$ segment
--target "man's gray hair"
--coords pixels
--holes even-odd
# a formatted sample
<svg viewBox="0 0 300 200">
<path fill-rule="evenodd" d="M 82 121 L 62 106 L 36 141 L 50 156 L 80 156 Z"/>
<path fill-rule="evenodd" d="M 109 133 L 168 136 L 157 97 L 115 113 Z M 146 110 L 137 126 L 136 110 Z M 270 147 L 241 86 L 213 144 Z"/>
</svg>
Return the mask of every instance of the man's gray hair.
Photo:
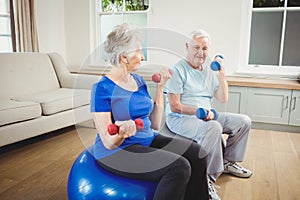
<svg viewBox="0 0 300 200">
<path fill-rule="evenodd" d="M 210 36 L 205 30 L 201 29 L 198 29 L 190 33 L 189 38 L 190 39 L 189 42 L 193 40 L 195 38 L 199 38 L 204 37 L 208 38 L 208 42 L 210 45 L 211 41 Z"/>
<path fill-rule="evenodd" d="M 104 43 L 104 49 L 107 53 L 109 57 L 110 62 L 112 65 L 119 66 L 120 62 L 120 55 L 123 54 L 129 57 L 130 58 L 136 50 L 141 42 L 141 35 L 139 31 L 135 28 L 126 23 L 124 23 L 116 26 L 112 29 L 114 30 L 108 34 Z"/>
</svg>

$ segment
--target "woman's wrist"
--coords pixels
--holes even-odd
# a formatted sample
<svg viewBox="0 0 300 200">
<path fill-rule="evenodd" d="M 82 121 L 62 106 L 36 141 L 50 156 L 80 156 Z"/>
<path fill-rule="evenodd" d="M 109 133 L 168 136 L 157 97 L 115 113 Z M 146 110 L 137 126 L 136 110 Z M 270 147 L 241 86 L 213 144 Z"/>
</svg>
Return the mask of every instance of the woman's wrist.
<svg viewBox="0 0 300 200">
<path fill-rule="evenodd" d="M 157 84 L 156 87 L 157 90 L 161 92 L 163 92 L 164 85 Z"/>
<path fill-rule="evenodd" d="M 162 107 L 163 109 L 164 105 L 164 102 L 161 102 L 157 103 L 159 102 L 154 102 L 154 106 L 158 107 Z"/>
</svg>

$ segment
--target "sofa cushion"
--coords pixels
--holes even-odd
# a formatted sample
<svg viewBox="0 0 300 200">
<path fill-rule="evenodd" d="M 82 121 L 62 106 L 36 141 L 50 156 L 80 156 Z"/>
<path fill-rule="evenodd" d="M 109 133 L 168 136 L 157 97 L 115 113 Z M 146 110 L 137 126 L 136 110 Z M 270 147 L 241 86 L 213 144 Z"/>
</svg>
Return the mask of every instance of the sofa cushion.
<svg viewBox="0 0 300 200">
<path fill-rule="evenodd" d="M 80 89 L 59 88 L 54 90 L 38 93 L 16 97 L 14 98 L 15 100 L 24 101 L 33 101 L 41 104 L 42 110 L 43 115 L 49 115 L 57 113 L 63 111 L 89 104 L 90 102 L 90 90 Z"/>
<path fill-rule="evenodd" d="M 0 92 L 0 99 L 10 99 L 15 96 L 24 95 L 46 91 L 55 89 L 60 88 L 59 82 L 57 77 L 51 60 L 47 54 L 39 53 L 0 53 L 0 60 L 1 64 L 0 71 L 1 77 Z"/>
<path fill-rule="evenodd" d="M 12 123 L 31 119 L 36 118 L 41 116 L 41 109 L 40 104 L 39 104 L 35 102 L 25 101 L 19 102 L 21 101 L 7 100 L 0 100 L 0 126 Z"/>
</svg>

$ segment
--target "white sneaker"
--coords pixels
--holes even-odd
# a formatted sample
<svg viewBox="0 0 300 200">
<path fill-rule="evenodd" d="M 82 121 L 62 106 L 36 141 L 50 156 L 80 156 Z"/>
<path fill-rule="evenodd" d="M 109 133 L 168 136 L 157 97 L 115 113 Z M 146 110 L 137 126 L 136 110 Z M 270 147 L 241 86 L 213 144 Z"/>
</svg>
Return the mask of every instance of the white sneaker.
<svg viewBox="0 0 300 200">
<path fill-rule="evenodd" d="M 209 177 L 207 177 L 208 185 L 209 199 L 212 200 L 220 200 L 222 199 L 218 196 L 216 188 L 217 187 Z"/>
<path fill-rule="evenodd" d="M 247 178 L 248 178 L 252 175 L 252 171 L 249 170 L 241 166 L 235 162 L 228 162 L 224 164 L 224 172 L 222 173 L 229 173 L 238 177 Z"/>
</svg>

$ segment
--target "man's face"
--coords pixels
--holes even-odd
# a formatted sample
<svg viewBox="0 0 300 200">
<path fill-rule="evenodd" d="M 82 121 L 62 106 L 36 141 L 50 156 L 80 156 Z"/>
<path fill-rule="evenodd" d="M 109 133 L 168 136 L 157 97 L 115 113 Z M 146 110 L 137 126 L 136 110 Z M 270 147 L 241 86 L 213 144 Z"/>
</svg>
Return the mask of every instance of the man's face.
<svg viewBox="0 0 300 200">
<path fill-rule="evenodd" d="M 208 54 L 209 48 L 209 39 L 206 37 L 202 37 L 198 38 L 193 38 L 193 39 L 188 45 L 188 43 L 186 44 L 187 54 L 187 61 L 191 64 L 193 68 L 197 68 L 201 66 L 205 61 L 206 58 Z"/>
</svg>

